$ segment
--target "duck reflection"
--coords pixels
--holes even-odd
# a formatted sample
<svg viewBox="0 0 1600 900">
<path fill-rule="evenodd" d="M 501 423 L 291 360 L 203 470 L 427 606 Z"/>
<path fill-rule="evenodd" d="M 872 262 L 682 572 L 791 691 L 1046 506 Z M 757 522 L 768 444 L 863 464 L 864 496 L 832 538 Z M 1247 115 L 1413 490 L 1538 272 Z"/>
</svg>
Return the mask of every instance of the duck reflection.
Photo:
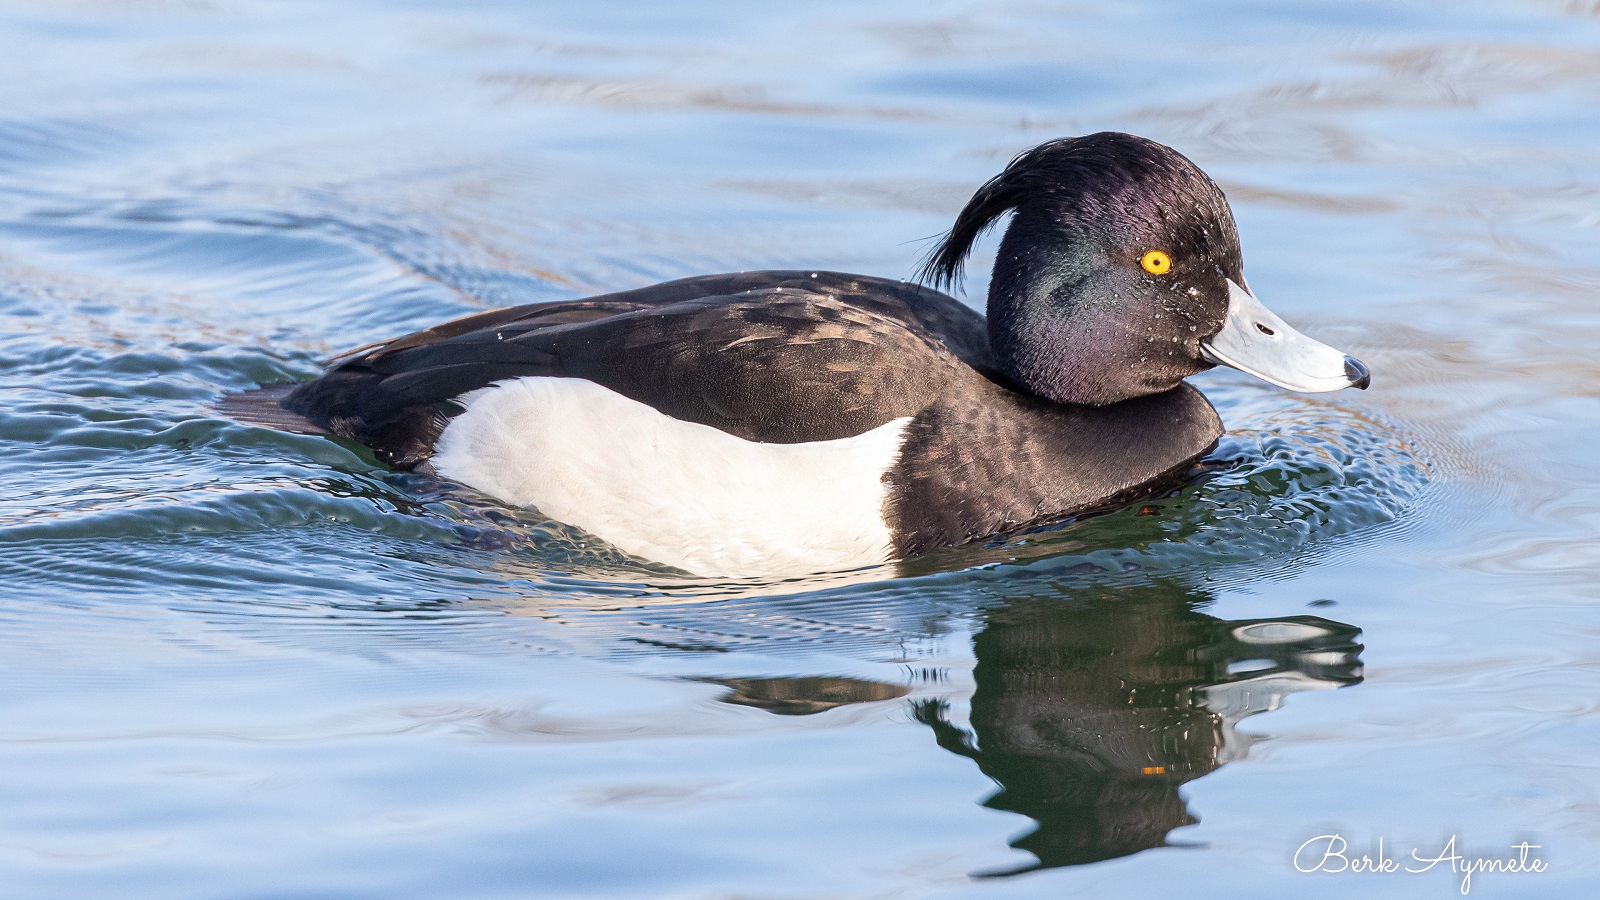
<svg viewBox="0 0 1600 900">
<path fill-rule="evenodd" d="M 983 805 L 1026 815 L 1037 824 L 1010 844 L 1035 856 L 1037 862 L 985 875 L 1002 875 L 1102 861 L 1165 845 L 1172 829 L 1198 822 L 1178 790 L 1182 785 L 1246 754 L 1251 738 L 1235 731 L 1240 719 L 1280 706 L 1285 696 L 1296 691 L 1351 685 L 1360 682 L 1358 628 L 1312 615 L 1225 621 L 1196 610 L 1210 598 L 1173 583 L 1149 583 L 1135 587 L 1062 590 L 1050 595 L 1017 599 L 987 611 L 974 641 L 976 660 L 968 729 L 953 723 L 943 699 L 913 701 L 914 716 L 932 729 L 940 747 L 971 759 L 999 786 Z M 899 687 L 841 678 L 717 679 L 730 691 L 722 700 L 791 715 L 814 713 L 851 703 L 879 701 L 907 693 Z"/>
<path fill-rule="evenodd" d="M 1038 824 L 1010 844 L 1037 857 L 1036 863 L 992 875 L 1095 862 L 1165 845 L 1169 831 L 1194 822 L 1178 787 L 1244 755 L 1251 739 L 1234 729 L 1244 717 L 1275 708 L 1293 691 L 1350 685 L 1361 681 L 1356 628 L 1316 616 L 1224 621 L 1194 610 L 1201 597 L 1172 584 L 1156 585 L 1020 600 L 990 611 L 974 641 L 976 689 L 971 700 L 970 732 L 950 723 L 942 700 L 916 704 L 916 717 L 932 728 L 941 747 L 974 760 L 1000 787 L 984 805 L 1027 815 Z"/>
<path fill-rule="evenodd" d="M 843 677 L 777 677 L 773 678 L 709 678 L 700 680 L 728 687 L 729 692 L 718 699 L 730 704 L 750 706 L 780 715 L 808 715 L 851 704 L 894 699 L 909 694 L 909 689 L 903 686 Z"/>
</svg>

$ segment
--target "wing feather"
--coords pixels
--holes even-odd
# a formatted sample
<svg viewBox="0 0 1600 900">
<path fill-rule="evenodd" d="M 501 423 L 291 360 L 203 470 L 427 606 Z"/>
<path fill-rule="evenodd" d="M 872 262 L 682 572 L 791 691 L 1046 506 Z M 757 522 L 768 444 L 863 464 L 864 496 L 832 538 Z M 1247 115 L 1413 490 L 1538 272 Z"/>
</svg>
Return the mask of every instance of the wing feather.
<svg viewBox="0 0 1600 900">
<path fill-rule="evenodd" d="M 439 432 L 460 409 L 456 398 L 500 381 L 527 376 L 583 377 L 681 420 L 707 424 L 748 440 L 789 443 L 848 437 L 924 409 L 952 382 L 987 364 L 987 340 L 982 317 L 942 294 L 910 284 L 829 273 L 773 272 L 701 277 L 587 300 L 516 307 L 469 316 L 400 338 L 347 360 L 288 396 L 283 407 L 328 430 L 366 443 L 398 466 L 425 460 Z"/>
</svg>

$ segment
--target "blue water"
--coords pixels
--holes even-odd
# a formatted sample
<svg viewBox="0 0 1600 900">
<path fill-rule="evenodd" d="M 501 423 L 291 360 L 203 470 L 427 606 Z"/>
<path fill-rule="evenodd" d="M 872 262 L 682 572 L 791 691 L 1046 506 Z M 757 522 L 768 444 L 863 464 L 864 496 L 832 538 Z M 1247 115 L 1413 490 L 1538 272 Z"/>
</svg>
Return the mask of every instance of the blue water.
<svg viewBox="0 0 1600 900">
<path fill-rule="evenodd" d="M 1588 896 L 1598 881 L 1600 617 L 1600 14 L 1587 2 L 1178 3 L 658 4 L 209 0 L 0 2 L 0 772 L 0 895 L 11 897 L 410 897 L 1459 896 L 1460 873 L 1301 873 L 1295 851 L 1317 835 L 1341 834 L 1354 854 L 1437 855 L 1453 835 L 1463 856 L 1505 858 L 1529 841 L 1545 871 L 1474 875 L 1473 896 Z M 610 291 L 703 272 L 814 266 L 903 278 L 973 190 L 1017 151 L 1054 136 L 1128 130 L 1174 145 L 1217 178 L 1234 204 L 1252 287 L 1288 320 L 1370 364 L 1371 391 L 1300 397 L 1224 371 L 1195 378 L 1230 427 L 1206 478 L 1105 517 L 848 575 L 764 582 L 695 580 L 617 553 L 571 529 L 419 476 L 388 472 L 359 447 L 239 425 L 212 411 L 226 392 L 313 377 L 329 355 L 482 308 Z M 994 239 L 980 246 L 964 296 L 982 299 Z"/>
</svg>

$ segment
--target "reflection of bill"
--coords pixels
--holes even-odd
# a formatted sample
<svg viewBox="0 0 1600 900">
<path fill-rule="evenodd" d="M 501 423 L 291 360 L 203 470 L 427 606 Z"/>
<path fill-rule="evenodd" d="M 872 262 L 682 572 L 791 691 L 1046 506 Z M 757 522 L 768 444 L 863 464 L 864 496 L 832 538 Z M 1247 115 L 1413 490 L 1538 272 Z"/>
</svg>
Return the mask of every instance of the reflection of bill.
<svg viewBox="0 0 1600 900">
<path fill-rule="evenodd" d="M 941 700 L 919 703 L 917 717 L 934 729 L 941 747 L 973 759 L 1000 787 L 984 805 L 1029 816 L 1038 826 L 1012 841 L 1012 846 L 1032 853 L 1039 861 L 1002 874 L 1105 860 L 1164 845 L 1171 829 L 1195 823 L 1178 791 L 1179 786 L 1245 754 L 1251 740 L 1234 729 L 1241 718 L 1278 707 L 1285 695 L 1300 690 L 1337 687 L 1360 682 L 1358 629 L 1315 616 L 1226 622 L 1193 610 L 1199 597 L 1173 585 L 1149 585 L 1091 594 L 1025 599 L 990 611 L 973 645 L 977 658 L 970 733 L 948 722 Z"/>
</svg>

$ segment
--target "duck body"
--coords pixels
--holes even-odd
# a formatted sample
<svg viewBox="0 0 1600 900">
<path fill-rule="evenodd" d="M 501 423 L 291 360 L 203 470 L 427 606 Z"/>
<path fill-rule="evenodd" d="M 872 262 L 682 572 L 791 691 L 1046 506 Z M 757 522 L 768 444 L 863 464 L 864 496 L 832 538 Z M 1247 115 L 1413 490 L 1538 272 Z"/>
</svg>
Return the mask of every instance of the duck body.
<svg viewBox="0 0 1600 900">
<path fill-rule="evenodd" d="M 424 467 L 507 501 L 533 507 L 642 556 L 707 575 L 848 568 L 978 539 L 1105 503 L 1204 454 L 1221 434 L 1221 422 L 1202 394 L 1187 385 L 1147 398 L 1103 407 L 1058 404 L 1012 390 L 996 378 L 984 317 L 944 293 L 906 282 L 829 272 L 765 271 L 691 278 L 580 301 L 533 304 L 459 319 L 358 355 L 286 396 L 282 405 L 330 432 L 369 445 L 385 461 L 402 468 Z"/>
<path fill-rule="evenodd" d="M 971 241 L 1000 214 L 1014 211 L 991 285 L 988 319 L 943 292 L 919 284 L 834 272 L 766 271 L 696 277 L 587 299 L 513 307 L 468 316 L 361 351 L 283 397 L 280 405 L 316 430 L 365 443 L 392 466 L 428 470 L 585 530 L 630 553 L 703 575 L 780 574 L 852 568 L 987 537 L 1093 508 L 1178 471 L 1213 447 L 1224 430 L 1214 409 L 1183 377 L 1232 359 L 1286 325 L 1251 315 L 1230 214 L 1215 185 L 1175 151 L 1129 135 L 1105 134 L 1048 143 L 1021 156 L 977 194 L 928 265 L 934 282 L 954 280 Z M 1280 377 L 1365 386 L 1360 363 L 1286 330 L 1319 351 L 1313 372 Z"/>
</svg>

